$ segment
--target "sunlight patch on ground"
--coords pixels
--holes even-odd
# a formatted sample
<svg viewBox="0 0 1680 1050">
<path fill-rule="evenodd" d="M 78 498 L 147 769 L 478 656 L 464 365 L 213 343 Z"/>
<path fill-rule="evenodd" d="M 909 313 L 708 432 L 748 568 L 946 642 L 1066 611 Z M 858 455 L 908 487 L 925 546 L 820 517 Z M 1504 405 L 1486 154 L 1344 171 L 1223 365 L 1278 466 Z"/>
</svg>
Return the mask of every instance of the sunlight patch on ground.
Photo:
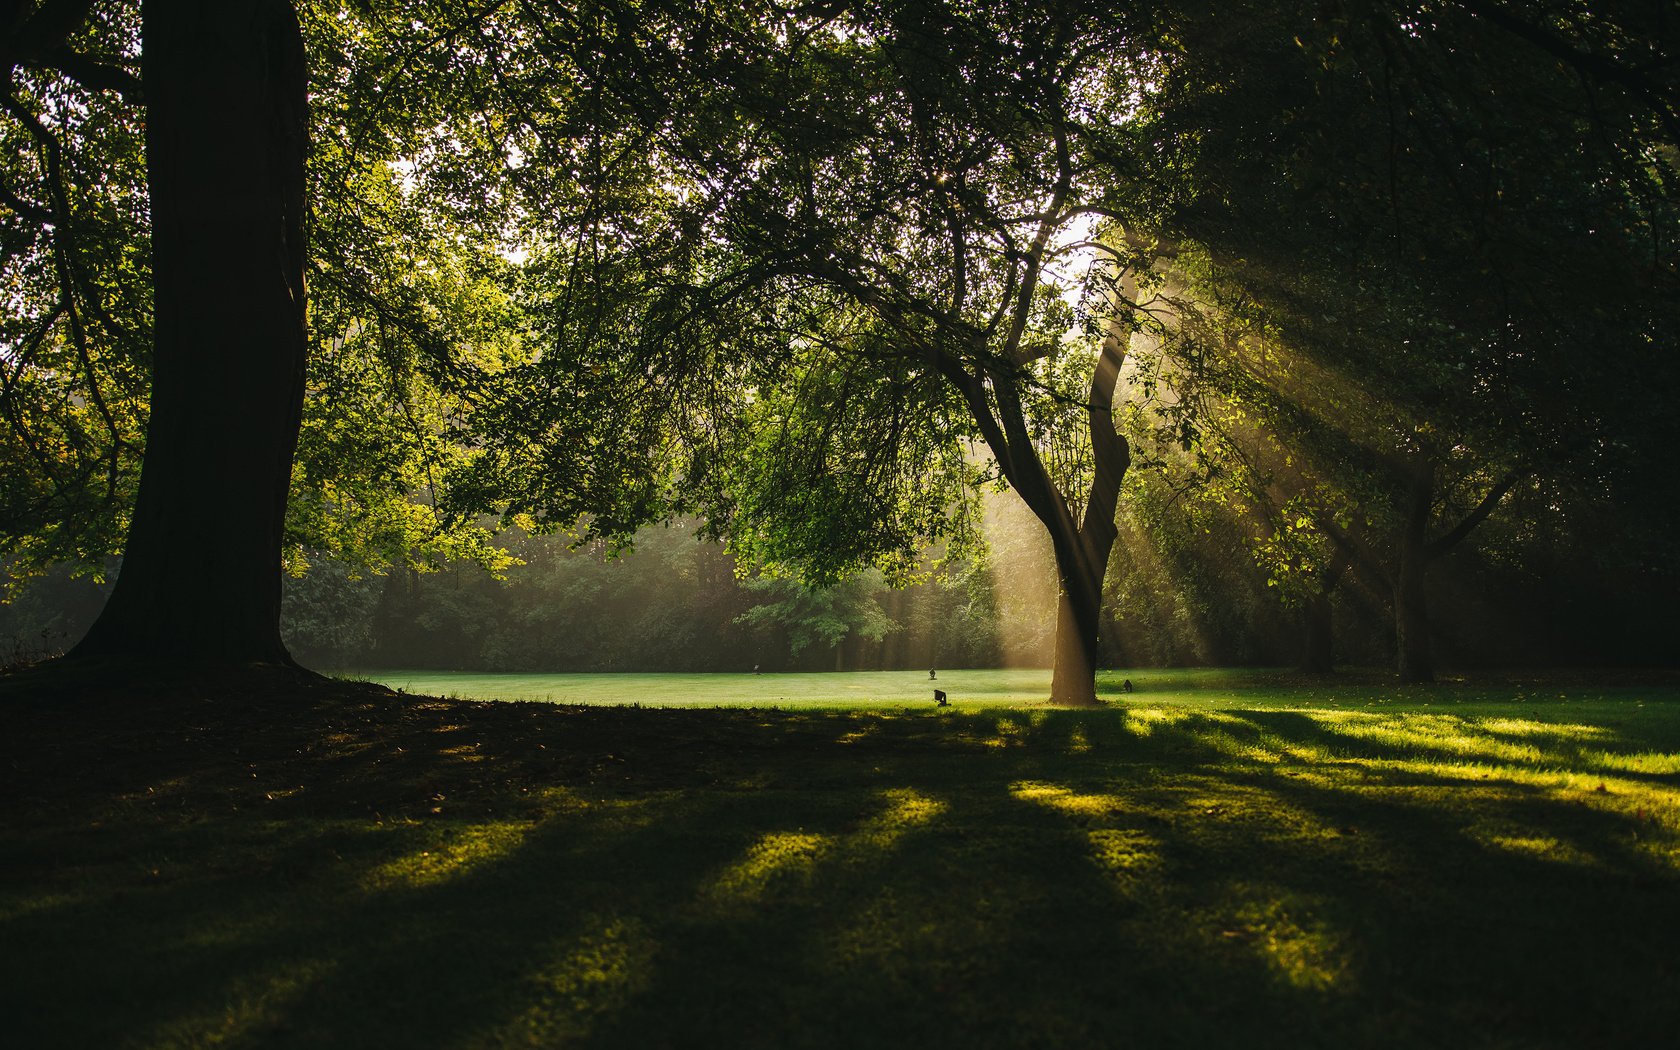
<svg viewBox="0 0 1680 1050">
<path fill-rule="evenodd" d="M 137 1040 L 135 1045 L 208 1047 L 245 1044 L 284 1029 L 287 1005 L 302 998 L 312 989 L 325 983 L 338 967 L 331 960 L 307 959 L 278 965 L 266 973 L 236 978 L 218 994 L 211 993 L 218 1004 L 163 1023 L 147 1037 Z"/>
<path fill-rule="evenodd" d="M 1473 725 L 1488 732 L 1518 736 L 1526 738 L 1539 737 L 1554 737 L 1582 739 L 1609 737 L 1610 732 L 1604 727 L 1581 724 L 1571 724 L 1544 722 L 1530 719 L 1498 718 L 1481 718 L 1474 720 Z"/>
<path fill-rule="evenodd" d="M 438 754 L 452 758 L 458 761 L 475 762 L 483 760 L 484 756 L 478 753 L 479 743 L 468 743 L 446 748 L 439 749 Z"/>
<path fill-rule="evenodd" d="M 659 944 L 642 922 L 633 918 L 589 916 L 582 934 L 555 949 L 553 962 L 526 978 L 528 1006 L 516 1019 L 501 1028 L 489 1042 L 537 1046 L 557 1045 L 588 1036 L 601 1016 L 622 1009 L 636 993 L 648 985 Z"/>
<path fill-rule="evenodd" d="M 879 850 L 891 847 L 906 833 L 931 821 L 948 809 L 947 804 L 913 789 L 903 788 L 882 792 L 881 796 L 887 807 L 842 841 L 849 847 L 866 847 Z"/>
<path fill-rule="evenodd" d="M 1275 763 L 1281 759 L 1281 749 L 1265 735 L 1257 733 L 1251 725 L 1236 719 L 1208 718 L 1209 726 L 1195 732 L 1198 742 L 1229 758 L 1250 762 Z M 1230 724 L 1229 728 L 1218 726 L 1220 720 Z"/>
<path fill-rule="evenodd" d="M 542 789 L 533 796 L 541 803 L 543 817 L 588 815 L 592 822 L 591 827 L 632 829 L 645 826 L 655 819 L 661 806 L 679 801 L 681 793 L 670 791 L 651 792 L 644 796 L 625 798 L 604 798 L 564 785 L 554 785 Z"/>
<path fill-rule="evenodd" d="M 1320 725 L 1343 736 L 1378 745 L 1415 751 L 1426 750 L 1438 751 L 1472 760 L 1532 764 L 1542 761 L 1546 754 L 1533 743 L 1518 743 L 1481 732 L 1473 723 L 1451 715 L 1406 713 L 1381 715 L 1358 712 L 1316 712 L 1311 715 Z"/>
<path fill-rule="evenodd" d="M 1076 754 L 1084 754 L 1092 750 L 1092 745 L 1086 725 L 1081 723 L 1074 726 L 1069 735 L 1068 752 Z"/>
<path fill-rule="evenodd" d="M 886 790 L 879 794 L 886 807 L 848 833 L 836 837 L 797 830 L 766 833 L 747 849 L 745 856 L 719 873 L 701 889 L 701 901 L 714 906 L 732 906 L 757 903 L 780 885 L 792 882 L 806 886 L 815 875 L 819 862 L 830 857 L 843 862 L 866 859 L 892 848 L 905 834 L 932 821 L 949 807 L 945 803 L 910 788 Z"/>
<path fill-rule="evenodd" d="M 1353 950 L 1348 938 L 1321 915 L 1325 903 L 1311 896 L 1258 887 L 1238 887 L 1230 894 L 1242 902 L 1216 920 L 1220 940 L 1246 946 L 1265 963 L 1270 971 L 1283 983 L 1298 989 L 1319 991 L 1346 990 L 1354 975 Z"/>
<path fill-rule="evenodd" d="M 1653 775 L 1672 776 L 1680 773 L 1680 752 L 1655 752 L 1621 753 L 1592 750 L 1579 753 L 1578 759 L 1592 766 L 1608 771 Z"/>
<path fill-rule="evenodd" d="M 1124 884 L 1162 868 L 1161 843 L 1157 838 L 1141 831 L 1110 828 L 1099 828 L 1088 831 L 1086 835 L 1092 857 L 1101 869 Z"/>
<path fill-rule="evenodd" d="M 837 738 L 837 742 L 844 745 L 854 744 L 877 734 L 880 728 L 879 723 L 871 723 L 845 733 Z"/>
<path fill-rule="evenodd" d="M 1474 840 L 1488 847 L 1550 863 L 1584 867 L 1602 867 L 1599 859 L 1578 849 L 1556 837 L 1525 828 L 1501 822 L 1471 826 L 1466 833 Z"/>
<path fill-rule="evenodd" d="M 1171 726 L 1186 721 L 1192 717 L 1190 712 L 1184 710 L 1155 707 L 1129 707 L 1126 711 L 1126 730 L 1140 737 L 1148 737 L 1159 727 Z"/>
<path fill-rule="evenodd" d="M 427 847 L 381 865 L 370 871 L 364 881 L 364 888 L 375 891 L 396 888 L 417 888 L 439 885 L 513 853 L 520 846 L 531 829 L 529 823 L 493 822 L 464 827 L 446 832 Z"/>
<path fill-rule="evenodd" d="M 977 738 L 979 743 L 989 748 L 1002 748 L 1021 747 L 1027 744 L 1029 737 L 1029 726 L 1013 718 L 1001 717 L 995 723 L 996 734 L 989 736 Z"/>
<path fill-rule="evenodd" d="M 1487 788 L 1490 781 L 1546 790 L 1561 798 L 1622 809 L 1640 805 L 1659 817 L 1670 817 L 1680 812 L 1680 787 L 1637 778 L 1569 768 L 1580 763 L 1577 757 L 1548 756 L 1545 762 L 1528 765 L 1504 765 L 1474 761 L 1461 762 L 1439 759 L 1362 759 L 1343 762 L 1341 766 L 1381 777 L 1413 779 L 1420 777 L 1457 782 L 1459 788 L 1472 787 Z"/>
<path fill-rule="evenodd" d="M 1042 782 L 1020 781 L 1010 785 L 1009 791 L 1019 799 L 1048 807 L 1062 813 L 1083 818 L 1098 818 L 1108 816 L 1121 810 L 1124 805 L 1116 796 L 1104 794 L 1085 794 L 1077 793 L 1068 788 Z"/>
<path fill-rule="evenodd" d="M 802 832 L 769 832 L 748 848 L 745 856 L 715 877 L 702 891 L 702 899 L 713 904 L 754 903 L 763 897 L 768 887 L 775 881 L 797 875 L 807 878 L 814 872 L 817 860 L 831 848 L 832 840 L 826 836 Z"/>
</svg>

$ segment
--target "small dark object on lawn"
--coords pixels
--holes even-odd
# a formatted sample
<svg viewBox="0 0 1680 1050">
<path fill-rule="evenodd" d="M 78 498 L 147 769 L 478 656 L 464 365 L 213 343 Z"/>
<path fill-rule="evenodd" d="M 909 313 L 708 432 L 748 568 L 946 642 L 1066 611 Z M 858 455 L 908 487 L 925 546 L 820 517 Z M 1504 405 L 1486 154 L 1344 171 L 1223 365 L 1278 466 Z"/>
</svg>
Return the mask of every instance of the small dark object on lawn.
<svg viewBox="0 0 1680 1050">
<path fill-rule="evenodd" d="M 935 669 L 930 669 L 929 674 L 929 680 L 936 680 L 937 674 Z"/>
<path fill-rule="evenodd" d="M 1134 690 L 1134 686 L 1130 679 L 1125 679 L 1122 684 L 1122 691 L 1128 694 L 1132 693 Z"/>
<path fill-rule="evenodd" d="M 939 689 L 934 689 L 934 699 L 937 706 L 949 706 L 946 692 Z"/>
</svg>

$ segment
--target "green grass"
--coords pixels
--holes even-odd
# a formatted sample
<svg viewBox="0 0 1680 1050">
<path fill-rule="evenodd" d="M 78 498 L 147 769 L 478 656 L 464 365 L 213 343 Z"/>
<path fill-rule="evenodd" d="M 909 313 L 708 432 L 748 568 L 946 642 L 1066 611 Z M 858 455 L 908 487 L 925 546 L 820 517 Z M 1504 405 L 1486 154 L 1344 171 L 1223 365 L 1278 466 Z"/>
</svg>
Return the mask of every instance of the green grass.
<svg viewBox="0 0 1680 1050">
<path fill-rule="evenodd" d="M 846 707 L 931 705 L 934 686 L 967 701 L 989 704 L 1024 704 L 1048 696 L 1050 672 L 1042 670 L 959 670 L 940 671 L 938 681 L 929 681 L 926 671 L 760 674 L 501 674 L 394 670 L 356 672 L 351 677 L 376 682 L 408 693 L 487 700 L 522 700 L 576 704 L 635 704 L 643 706 L 706 707 Z"/>
<path fill-rule="evenodd" d="M 678 707 L 822 708 L 852 710 L 930 706 L 936 685 L 961 706 L 1040 706 L 1050 693 L 1049 669 L 943 669 L 932 682 L 924 671 L 762 674 L 691 674 L 675 673 L 547 674 L 372 670 L 346 673 L 349 679 L 376 682 L 409 694 L 465 699 Z M 1472 682 L 1450 681 L 1436 687 L 1392 687 L 1384 673 L 1349 673 L 1329 682 L 1266 670 L 1199 668 L 1114 670 L 1098 673 L 1098 694 L 1105 699 L 1208 706 L 1231 705 L 1269 707 L 1453 703 L 1521 703 L 1625 697 L 1629 686 L 1608 686 L 1590 679 L 1503 678 Z M 1123 681 L 1132 680 L 1136 692 L 1127 697 L 1120 689 Z"/>
<path fill-rule="evenodd" d="M 8 1046 L 64 1046 L 1474 1046 L 1667 1045 L 1680 1023 L 1680 693 L 1674 686 L 1505 680 L 1405 691 L 1370 680 L 1315 686 L 1256 672 L 1139 673 L 1129 701 L 1092 712 L 990 702 L 1042 690 L 1042 678 L 941 671 L 959 706 L 941 711 L 869 684 L 855 702 L 826 675 L 777 694 L 784 709 L 664 709 L 377 698 L 364 693 L 195 695 L 82 703 L 7 700 L 0 771 L 0 1002 Z M 665 676 L 635 676 L 629 698 L 598 688 L 595 699 L 663 703 L 680 687 Z M 748 676 L 685 695 L 708 704 L 760 685 Z"/>
</svg>

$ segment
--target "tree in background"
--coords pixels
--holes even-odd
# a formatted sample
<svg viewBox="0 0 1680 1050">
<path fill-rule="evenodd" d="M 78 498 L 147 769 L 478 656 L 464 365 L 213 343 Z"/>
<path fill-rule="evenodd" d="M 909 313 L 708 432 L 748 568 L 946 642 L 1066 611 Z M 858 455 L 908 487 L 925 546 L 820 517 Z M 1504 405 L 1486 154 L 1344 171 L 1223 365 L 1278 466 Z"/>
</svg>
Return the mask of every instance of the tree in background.
<svg viewBox="0 0 1680 1050">
<path fill-rule="evenodd" d="M 1246 461 L 1244 488 L 1271 505 L 1273 565 L 1333 580 L 1345 561 L 1391 594 L 1401 679 L 1427 682 L 1433 675 L 1426 578 L 1429 566 L 1466 540 L 1514 488 L 1538 477 L 1601 478 L 1628 471 L 1627 449 L 1651 446 L 1636 406 L 1642 395 L 1601 377 L 1672 375 L 1671 317 L 1676 296 L 1672 87 L 1638 72 L 1662 45 L 1637 33 L 1645 15 L 1630 8 L 1595 18 L 1562 17 L 1544 31 L 1490 5 L 1448 5 L 1427 13 L 1375 3 L 1290 16 L 1267 5 L 1182 21 L 1186 60 L 1173 66 L 1151 115 L 1164 139 L 1219 127 L 1218 148 L 1189 149 L 1198 180 L 1186 183 L 1173 168 L 1159 177 L 1190 191 L 1169 221 L 1181 275 L 1207 313 L 1196 337 L 1176 340 L 1180 415 L 1233 423 L 1208 443 L 1217 467 Z"/>
<path fill-rule="evenodd" d="M 903 8 L 799 12 L 780 8 L 695 16 L 670 43 L 638 37 L 636 45 L 668 52 L 659 61 L 637 60 L 660 94 L 682 99 L 688 118 L 676 129 L 631 110 L 666 161 L 646 227 L 615 225 L 609 278 L 643 247 L 662 267 L 629 309 L 554 322 L 559 347 L 526 375 L 537 391 L 521 403 L 556 406 L 557 412 L 499 416 L 481 438 L 490 448 L 483 492 L 514 493 L 511 510 L 545 513 L 543 462 L 578 443 L 567 406 L 604 400 L 588 392 L 602 375 L 618 390 L 617 432 L 631 436 L 625 460 L 665 470 L 673 501 L 702 515 L 744 555 L 823 581 L 873 565 L 900 577 L 926 542 L 962 545 L 971 536 L 975 485 L 999 476 L 1024 499 L 1052 540 L 1061 595 L 1053 697 L 1060 703 L 1092 704 L 1101 591 L 1129 449 L 1113 424 L 1115 390 L 1132 332 L 1143 324 L 1131 246 L 1112 235 L 1126 197 L 1106 156 L 1120 150 L 1144 81 L 1148 47 L 1125 5 L 1080 10 L 1022 2 L 976 11 Z M 1088 284 L 1078 313 L 1066 296 Z"/>
</svg>

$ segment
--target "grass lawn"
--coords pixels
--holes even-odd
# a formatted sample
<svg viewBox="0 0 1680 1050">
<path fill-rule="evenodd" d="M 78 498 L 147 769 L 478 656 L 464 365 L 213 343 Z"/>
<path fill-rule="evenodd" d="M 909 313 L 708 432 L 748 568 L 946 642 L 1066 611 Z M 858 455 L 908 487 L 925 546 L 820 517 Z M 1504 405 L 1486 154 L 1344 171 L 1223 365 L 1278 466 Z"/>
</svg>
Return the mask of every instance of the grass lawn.
<svg viewBox="0 0 1680 1050">
<path fill-rule="evenodd" d="M 940 671 L 956 708 L 933 709 L 924 675 L 904 674 L 901 694 L 861 676 L 625 676 L 616 682 L 646 707 L 437 700 L 346 686 L 321 690 L 199 688 L 71 700 L 0 692 L 0 1042 L 7 1046 L 841 1047 L 846 1046 L 1665 1046 L 1680 1032 L 1680 689 L 1672 683 L 1488 680 L 1406 691 L 1367 677 L 1316 686 L 1261 672 L 1136 673 L 1140 692 L 1097 712 L 1045 708 L 1042 673 Z M 693 706 L 770 687 L 778 709 Z M 574 697 L 553 682 L 495 690 L 485 695 Z M 432 684 L 424 689 L 477 694 L 479 686 Z"/>
<path fill-rule="evenodd" d="M 761 674 L 645 673 L 623 674 L 498 674 L 395 670 L 360 671 L 347 674 L 348 678 L 376 682 L 407 693 L 465 699 L 520 700 L 575 704 L 629 704 L 671 707 L 799 707 L 932 706 L 932 690 L 938 686 L 966 703 L 1017 705 L 1043 700 L 1050 692 L 1049 670 L 954 670 L 939 671 L 938 680 L 930 680 L 926 671 Z M 1104 684 L 1117 692 L 1121 678 L 1105 675 Z M 1175 682 L 1186 677 L 1188 672 L 1167 672 Z"/>
</svg>

